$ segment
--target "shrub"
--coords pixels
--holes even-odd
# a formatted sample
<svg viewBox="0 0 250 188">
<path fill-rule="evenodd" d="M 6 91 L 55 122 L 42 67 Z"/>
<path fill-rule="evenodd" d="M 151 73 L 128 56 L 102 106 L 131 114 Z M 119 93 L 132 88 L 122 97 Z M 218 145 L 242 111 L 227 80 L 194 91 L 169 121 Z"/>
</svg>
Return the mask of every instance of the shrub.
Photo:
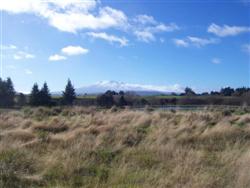
<svg viewBox="0 0 250 188">
<path fill-rule="evenodd" d="M 232 112 L 231 111 L 227 109 L 228 110 L 223 110 L 222 112 L 223 116 L 231 116 Z"/>
</svg>

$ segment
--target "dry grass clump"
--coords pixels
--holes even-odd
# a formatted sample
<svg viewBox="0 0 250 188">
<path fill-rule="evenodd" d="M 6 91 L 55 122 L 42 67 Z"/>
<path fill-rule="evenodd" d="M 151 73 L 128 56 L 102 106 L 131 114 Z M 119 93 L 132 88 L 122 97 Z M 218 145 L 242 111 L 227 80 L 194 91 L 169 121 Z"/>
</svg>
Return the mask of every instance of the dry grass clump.
<svg viewBox="0 0 250 188">
<path fill-rule="evenodd" d="M 7 131 L 2 135 L 3 139 L 6 139 L 12 141 L 14 140 L 22 142 L 28 142 L 34 139 L 35 139 L 35 135 L 29 131 L 24 130 L 20 130 L 16 129 L 18 130 L 8 131 Z"/>
<path fill-rule="evenodd" d="M 59 118 L 54 118 L 50 120 L 49 119 L 48 123 L 46 122 L 45 124 L 44 122 L 40 123 L 32 128 L 36 131 L 50 132 L 55 134 L 58 133 L 62 132 L 67 131 L 69 127 L 64 123 L 66 122 L 62 122 Z"/>
<path fill-rule="evenodd" d="M 27 108 L 20 110 L 0 111 L 0 187 L 108 187 L 167 187 L 210 188 L 225 187 L 229 188 L 238 187 L 246 188 L 250 186 L 250 177 L 249 173 L 250 167 L 250 114 L 237 111 L 214 111 L 209 110 L 203 111 L 157 111 L 149 109 L 137 110 L 113 108 L 109 110 L 99 110 L 95 108 L 84 108 L 80 107 L 64 108 L 58 107 L 54 108 Z"/>
</svg>

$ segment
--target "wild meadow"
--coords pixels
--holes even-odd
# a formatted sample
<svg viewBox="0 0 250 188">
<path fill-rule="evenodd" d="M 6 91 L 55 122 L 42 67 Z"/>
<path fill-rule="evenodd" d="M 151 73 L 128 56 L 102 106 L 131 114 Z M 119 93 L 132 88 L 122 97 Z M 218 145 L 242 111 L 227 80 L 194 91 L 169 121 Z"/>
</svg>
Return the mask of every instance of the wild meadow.
<svg viewBox="0 0 250 188">
<path fill-rule="evenodd" d="M 250 0 L 21 0 L 0 0 L 0 188 L 250 188 Z"/>
<path fill-rule="evenodd" d="M 40 107 L 36 108 L 27 107 L 17 110 L 0 110 L 0 187 L 6 188 L 25 187 L 102 187 L 108 188 L 113 187 L 130 188 L 134 187 L 199 188 L 233 188 L 237 187 L 244 188 L 250 187 L 250 114 L 248 109 L 241 108 L 234 110 L 227 109 L 223 110 L 209 109 L 198 111 L 162 111 L 149 109 L 139 110 L 113 108 L 100 110 L 94 107 Z"/>
</svg>

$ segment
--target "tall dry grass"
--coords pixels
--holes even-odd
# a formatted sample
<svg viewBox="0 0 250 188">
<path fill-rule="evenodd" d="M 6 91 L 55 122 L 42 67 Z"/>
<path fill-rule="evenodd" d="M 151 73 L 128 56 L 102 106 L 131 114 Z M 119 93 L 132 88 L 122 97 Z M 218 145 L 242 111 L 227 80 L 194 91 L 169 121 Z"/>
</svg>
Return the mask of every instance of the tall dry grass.
<svg viewBox="0 0 250 188">
<path fill-rule="evenodd" d="M 250 186 L 250 114 L 239 110 L 234 112 L 209 110 L 196 112 L 172 111 L 138 111 L 127 109 L 100 110 L 93 108 L 60 108 L 27 108 L 17 111 L 0 111 L 0 187 L 138 187 L 142 187 L 207 188 L 224 187 L 231 188 L 235 187 L 246 188 Z"/>
</svg>

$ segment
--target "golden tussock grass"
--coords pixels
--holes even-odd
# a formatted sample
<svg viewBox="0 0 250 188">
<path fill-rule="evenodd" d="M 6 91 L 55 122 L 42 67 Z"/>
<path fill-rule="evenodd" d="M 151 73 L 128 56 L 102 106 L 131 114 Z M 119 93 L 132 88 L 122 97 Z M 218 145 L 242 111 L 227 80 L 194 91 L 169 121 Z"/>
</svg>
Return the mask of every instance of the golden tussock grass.
<svg viewBox="0 0 250 188">
<path fill-rule="evenodd" d="M 224 187 L 231 188 L 238 187 L 245 188 L 250 187 L 250 114 L 246 112 L 235 111 L 230 113 L 216 110 L 195 111 L 161 111 L 121 109 L 100 110 L 95 108 L 83 108 L 79 107 L 65 108 L 25 108 L 20 110 L 0 111 L 0 187 L 108 187 L 156 187 L 219 188 Z"/>
</svg>

